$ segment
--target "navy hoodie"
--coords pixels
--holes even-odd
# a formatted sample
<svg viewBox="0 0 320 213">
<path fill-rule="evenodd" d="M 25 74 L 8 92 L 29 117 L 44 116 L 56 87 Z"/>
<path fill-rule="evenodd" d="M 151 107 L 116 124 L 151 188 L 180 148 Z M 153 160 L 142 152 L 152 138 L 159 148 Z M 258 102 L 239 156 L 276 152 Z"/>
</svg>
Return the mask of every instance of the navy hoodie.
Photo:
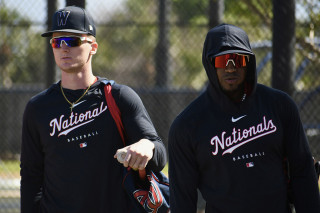
<svg viewBox="0 0 320 213">
<path fill-rule="evenodd" d="M 195 213 L 197 209 L 197 190 L 198 188 L 206 202 L 206 213 L 286 213 L 290 212 L 288 201 L 288 182 L 284 167 L 284 159 L 288 160 L 290 167 L 290 181 L 295 208 L 297 213 L 320 213 L 320 202 L 318 186 L 312 158 L 296 105 L 292 99 L 285 93 L 257 83 L 256 65 L 255 56 L 251 49 L 247 34 L 241 29 L 233 25 L 223 24 L 210 30 L 205 39 L 202 58 L 203 65 L 208 75 L 209 83 L 205 91 L 184 110 L 174 121 L 169 131 L 169 157 L 170 201 L 172 213 Z M 222 91 L 218 82 L 216 71 L 209 58 L 228 53 L 238 53 L 250 55 L 249 63 L 247 68 L 246 83 L 250 88 L 244 101 L 237 103 L 230 100 Z"/>
</svg>

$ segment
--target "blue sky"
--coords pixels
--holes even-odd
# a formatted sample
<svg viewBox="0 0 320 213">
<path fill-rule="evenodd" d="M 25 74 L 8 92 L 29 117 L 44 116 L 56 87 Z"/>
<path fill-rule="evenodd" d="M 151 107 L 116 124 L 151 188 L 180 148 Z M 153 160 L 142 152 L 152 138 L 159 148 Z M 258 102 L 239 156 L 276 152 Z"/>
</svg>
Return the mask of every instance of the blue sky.
<svg viewBox="0 0 320 213">
<path fill-rule="evenodd" d="M 46 15 L 47 7 L 46 9 L 47 0 L 0 0 L 0 6 L 3 4 L 10 8 L 16 9 L 23 16 L 27 16 L 32 22 L 39 23 L 44 23 L 46 20 L 47 13 Z M 103 17 L 103 19 L 107 19 L 111 15 L 113 11 L 122 9 L 122 4 L 125 0 L 86 0 L 86 7 L 87 11 L 91 14 L 96 22 L 99 22 L 99 18 Z M 57 0 L 58 8 L 64 8 L 66 0 Z"/>
<path fill-rule="evenodd" d="M 17 9 L 22 16 L 27 16 L 32 22 L 37 23 L 45 23 L 46 19 L 46 13 L 47 7 L 46 9 L 47 0 L 0 0 L 0 6 L 4 3 L 7 7 Z M 123 9 L 123 3 L 127 0 L 86 0 L 86 9 L 93 17 L 97 24 L 102 20 L 104 21 L 111 17 L 113 11 L 119 10 Z M 304 19 L 308 17 L 305 9 L 301 5 L 297 4 L 296 9 L 297 18 Z M 64 8 L 66 0 L 57 0 L 58 4 L 58 8 Z"/>
</svg>

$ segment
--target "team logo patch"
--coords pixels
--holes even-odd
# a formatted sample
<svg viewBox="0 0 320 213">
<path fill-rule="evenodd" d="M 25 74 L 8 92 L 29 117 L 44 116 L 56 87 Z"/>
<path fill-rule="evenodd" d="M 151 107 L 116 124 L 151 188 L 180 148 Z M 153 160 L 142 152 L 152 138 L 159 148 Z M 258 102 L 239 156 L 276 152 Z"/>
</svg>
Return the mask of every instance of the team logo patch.
<svg viewBox="0 0 320 213">
<path fill-rule="evenodd" d="M 80 148 L 84 148 L 87 147 L 87 143 L 85 142 L 83 143 L 81 143 L 79 144 Z"/>
<path fill-rule="evenodd" d="M 58 13 L 59 15 L 57 17 L 58 26 L 65 26 L 67 22 L 67 20 L 70 14 L 70 11 L 62 11 Z"/>
<path fill-rule="evenodd" d="M 253 162 L 249 162 L 245 164 L 247 165 L 246 166 L 247 168 L 254 167 L 254 163 Z"/>
<path fill-rule="evenodd" d="M 247 116 L 248 115 L 244 115 L 236 118 L 232 117 L 231 120 L 233 123 L 238 121 L 243 118 Z"/>
</svg>

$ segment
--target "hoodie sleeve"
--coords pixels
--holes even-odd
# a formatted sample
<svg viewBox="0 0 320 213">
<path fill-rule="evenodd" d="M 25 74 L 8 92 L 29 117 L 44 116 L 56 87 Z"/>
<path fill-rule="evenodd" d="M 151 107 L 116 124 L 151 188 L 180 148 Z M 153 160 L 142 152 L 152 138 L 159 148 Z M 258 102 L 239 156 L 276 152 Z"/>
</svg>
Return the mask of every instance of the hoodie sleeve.
<svg viewBox="0 0 320 213">
<path fill-rule="evenodd" d="M 151 169 L 155 171 L 161 171 L 166 164 L 167 159 L 166 154 L 166 150 L 164 145 L 161 139 L 158 135 L 145 107 L 137 93 L 133 91 L 130 87 L 122 85 L 119 90 L 114 90 L 120 93 L 114 96 L 116 101 L 122 114 L 122 119 L 123 123 L 128 139 L 128 145 L 136 142 L 144 138 L 149 140 L 153 142 L 155 146 L 153 156 L 149 162 L 147 166 Z M 116 100 L 116 98 L 117 97 L 120 99 Z"/>
<path fill-rule="evenodd" d="M 21 186 L 20 190 L 21 192 L 21 213 L 38 212 L 38 207 L 37 202 L 40 198 L 42 185 L 43 171 L 43 157 L 41 145 L 39 137 L 37 133 L 37 128 L 35 128 L 35 122 L 34 111 L 30 102 L 29 102 L 26 107 L 23 118 L 22 136 L 21 155 L 20 161 L 21 161 L 20 167 L 21 167 L 20 173 L 21 177 Z"/>
<path fill-rule="evenodd" d="M 172 212 L 183 213 L 193 213 L 197 211 L 197 191 L 199 178 L 199 174 L 198 167 L 196 163 L 195 154 L 191 144 L 190 145 L 191 138 L 187 135 L 191 130 L 184 127 L 186 126 L 182 119 L 178 117 L 174 122 L 170 128 L 168 145 L 169 149 L 169 167 L 170 189 L 170 208 Z"/>
<path fill-rule="evenodd" d="M 320 202 L 319 189 L 316 176 L 313 159 L 310 151 L 308 142 L 305 134 L 297 107 L 295 103 L 288 97 L 287 99 L 288 101 L 284 111 L 281 113 L 286 116 L 285 118 L 284 128 L 285 149 L 288 159 L 289 164 L 290 180 L 291 186 L 292 188 L 294 205 L 297 213 L 302 213 L 306 212 L 311 213 L 316 213 L 320 212 Z"/>
</svg>

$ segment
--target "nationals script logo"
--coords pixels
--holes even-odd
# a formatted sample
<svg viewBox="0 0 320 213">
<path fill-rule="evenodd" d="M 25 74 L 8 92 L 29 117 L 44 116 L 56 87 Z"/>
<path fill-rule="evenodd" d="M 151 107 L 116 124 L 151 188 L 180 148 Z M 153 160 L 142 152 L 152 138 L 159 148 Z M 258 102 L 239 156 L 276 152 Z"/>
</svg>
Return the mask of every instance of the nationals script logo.
<svg viewBox="0 0 320 213">
<path fill-rule="evenodd" d="M 222 131 L 220 139 L 218 135 L 213 137 L 210 142 L 214 147 L 215 150 L 211 153 L 214 155 L 217 155 L 219 151 L 219 147 L 223 152 L 222 155 L 229 153 L 230 154 L 236 149 L 245 144 L 258 138 L 265 136 L 274 132 L 278 129 L 276 127 L 273 123 L 271 119 L 267 121 L 265 116 L 264 115 L 263 120 L 263 121 L 255 126 L 252 126 L 247 129 L 240 129 L 236 130 L 236 128 L 233 128 L 232 134 L 229 136 L 225 134 L 228 134 L 224 131 Z"/>
<path fill-rule="evenodd" d="M 56 118 L 50 121 L 50 127 L 52 127 L 52 131 L 49 136 L 54 136 L 57 132 L 58 134 L 59 132 L 58 137 L 62 135 L 66 135 L 70 132 L 76 129 L 93 121 L 94 121 L 95 117 L 99 116 L 102 112 L 106 111 L 107 107 L 106 105 L 105 107 L 103 102 L 102 101 L 99 109 L 99 107 L 87 112 L 78 114 L 78 113 L 73 114 L 73 111 L 69 117 L 69 118 L 64 119 L 64 115 L 60 116 L 59 120 Z"/>
</svg>

